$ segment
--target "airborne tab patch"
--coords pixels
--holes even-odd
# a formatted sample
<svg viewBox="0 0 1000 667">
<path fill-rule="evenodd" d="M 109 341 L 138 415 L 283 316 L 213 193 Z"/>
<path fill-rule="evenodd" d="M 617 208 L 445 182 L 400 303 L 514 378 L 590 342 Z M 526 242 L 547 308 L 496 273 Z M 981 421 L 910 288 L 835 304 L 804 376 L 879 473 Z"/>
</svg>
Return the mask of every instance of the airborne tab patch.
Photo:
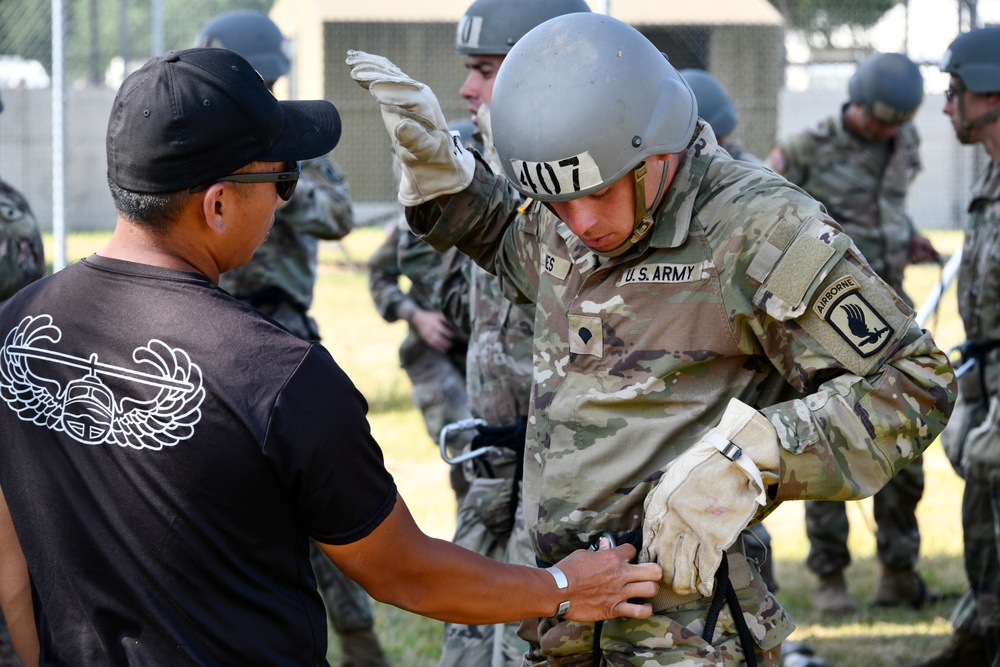
<svg viewBox="0 0 1000 667">
<path fill-rule="evenodd" d="M 853 276 L 848 275 L 832 283 L 819 297 L 813 307 L 813 311 L 823 319 L 863 358 L 871 356 L 880 351 L 893 336 L 895 330 L 871 305 L 860 292 L 860 286 Z"/>
</svg>

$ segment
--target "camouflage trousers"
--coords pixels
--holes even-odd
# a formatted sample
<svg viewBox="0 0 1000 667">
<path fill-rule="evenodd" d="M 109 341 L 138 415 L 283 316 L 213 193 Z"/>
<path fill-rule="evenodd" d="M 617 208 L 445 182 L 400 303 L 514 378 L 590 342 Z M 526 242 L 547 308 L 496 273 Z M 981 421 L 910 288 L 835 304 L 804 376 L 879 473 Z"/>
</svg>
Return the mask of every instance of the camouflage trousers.
<svg viewBox="0 0 1000 667">
<path fill-rule="evenodd" d="M 327 614 L 335 631 L 340 634 L 373 629 L 374 617 L 370 598 L 365 590 L 358 584 L 341 572 L 315 544 L 310 541 L 310 559 L 317 582 L 318 589 L 323 599 Z"/>
<path fill-rule="evenodd" d="M 873 497 L 876 528 L 877 559 L 881 564 L 898 569 L 913 567 L 919 558 L 920 536 L 916 515 L 916 507 L 923 494 L 924 482 L 922 459 L 918 458 L 900 471 Z M 806 532 L 811 544 L 806 564 L 816 575 L 826 575 L 841 571 L 851 563 L 851 557 L 847 546 L 849 527 L 846 504 L 841 501 L 805 501 Z"/>
<path fill-rule="evenodd" d="M 952 621 L 957 630 L 981 634 L 985 637 L 988 650 L 994 665 L 1000 665 L 1000 491 L 966 481 L 962 509 L 964 562 L 969 584 L 969 595 L 963 596 L 952 615 Z"/>
<path fill-rule="evenodd" d="M 591 667 L 596 664 L 607 667 L 648 667 L 672 665 L 687 667 L 741 667 L 746 661 L 733 617 L 727 605 L 722 606 L 711 643 L 702 638 L 710 600 L 702 599 L 658 613 L 645 620 L 621 618 L 606 620 L 601 625 L 599 642 L 601 657 L 596 663 L 593 656 L 595 624 L 574 622 L 552 618 L 530 619 L 521 623 L 520 633 L 532 646 L 523 663 L 526 667 Z M 750 585 L 737 591 L 741 609 L 753 639 L 757 664 L 762 667 L 779 667 L 781 642 L 793 632 L 794 624 L 768 589 L 751 561 L 753 577 Z"/>
<path fill-rule="evenodd" d="M 414 348 L 409 349 L 403 362 L 403 368 L 411 382 L 413 402 L 422 414 L 427 432 L 437 448 L 440 433 L 445 425 L 471 418 L 464 374 L 446 355 L 424 345 L 418 349 Z M 468 488 L 468 483 L 460 466 L 451 466 L 450 481 L 459 505 Z M 455 436 L 449 443 L 449 451 L 454 454 L 460 453 L 471 441 L 475 431 L 466 431 Z"/>
<path fill-rule="evenodd" d="M 458 512 L 454 543 L 496 560 L 512 563 L 534 565 L 534 556 L 524 518 L 523 505 L 519 494 L 512 528 L 509 519 L 509 513 L 514 481 L 509 477 L 498 476 L 494 478 L 480 477 L 474 478 Z M 519 667 L 528 646 L 517 634 L 519 623 L 488 625 L 489 626 L 445 624 L 443 649 L 439 667 Z M 511 462 L 504 466 L 495 468 L 500 475 L 508 473 L 515 463 Z"/>
</svg>

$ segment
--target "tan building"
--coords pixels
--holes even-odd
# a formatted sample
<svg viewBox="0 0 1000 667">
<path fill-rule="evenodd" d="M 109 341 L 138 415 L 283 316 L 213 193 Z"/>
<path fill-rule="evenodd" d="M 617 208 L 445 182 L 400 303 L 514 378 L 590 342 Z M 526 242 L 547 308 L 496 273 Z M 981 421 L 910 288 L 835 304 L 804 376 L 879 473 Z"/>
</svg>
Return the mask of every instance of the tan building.
<svg viewBox="0 0 1000 667">
<path fill-rule="evenodd" d="M 351 80 L 344 58 L 348 48 L 383 54 L 416 79 L 428 84 L 437 94 L 447 119 L 464 118 L 468 112 L 457 91 L 465 77 L 463 61 L 454 48 L 456 24 L 472 0 L 373 0 L 358 2 L 339 0 L 276 0 L 270 15 L 288 39 L 294 67 L 277 95 L 299 98 L 325 98 L 337 104 L 344 121 L 344 133 L 335 155 L 350 182 L 354 201 L 388 201 L 395 198 L 389 141 L 370 95 Z M 779 13 L 765 0 L 715 0 L 706 3 L 693 0 L 608 0 L 609 14 L 636 27 L 669 56 L 676 68 L 701 67 L 711 72 L 729 89 L 741 119 L 734 135 L 742 139 L 750 151 L 762 156 L 774 143 L 777 124 L 777 95 L 783 83 L 783 23 Z M 603 9 L 596 0 L 587 0 L 593 10 Z"/>
</svg>

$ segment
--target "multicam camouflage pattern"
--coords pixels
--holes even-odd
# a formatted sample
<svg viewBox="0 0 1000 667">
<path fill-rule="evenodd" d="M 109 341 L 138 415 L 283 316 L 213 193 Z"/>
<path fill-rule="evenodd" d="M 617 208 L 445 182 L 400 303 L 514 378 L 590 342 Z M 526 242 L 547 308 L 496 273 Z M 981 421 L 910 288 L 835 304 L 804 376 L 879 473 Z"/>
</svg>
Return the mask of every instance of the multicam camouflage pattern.
<svg viewBox="0 0 1000 667">
<path fill-rule="evenodd" d="M 337 166 L 329 156 L 301 162 L 301 175 L 292 199 L 276 209 L 274 224 L 266 241 L 257 249 L 249 263 L 220 275 L 220 286 L 235 297 L 252 305 L 279 322 L 297 336 L 307 339 L 318 339 L 319 332 L 308 312 L 313 300 L 313 291 L 317 275 L 318 249 L 319 240 L 338 240 L 346 236 L 354 226 L 354 216 L 347 183 Z"/>
<path fill-rule="evenodd" d="M 501 292 L 497 278 L 476 265 L 463 253 L 448 251 L 444 275 L 437 297 L 439 309 L 469 336 L 466 369 L 466 386 L 472 415 L 484 419 L 491 426 L 509 426 L 528 414 L 531 389 L 534 307 L 530 304 L 512 304 Z M 504 562 L 534 565 L 534 557 L 524 518 L 519 482 L 514 525 L 510 527 L 509 518 L 517 464 L 523 453 L 504 448 L 488 453 L 488 466 L 472 464 L 465 468 L 470 480 L 470 489 L 458 512 L 454 542 L 473 551 Z M 518 667 L 529 646 L 517 634 L 519 623 L 510 624 L 487 626 L 445 624 L 445 639 L 439 667 L 463 667 L 470 664 L 488 667 Z M 484 151 L 487 160 L 496 159 L 492 142 L 486 134 L 479 136 L 488 147 Z"/>
<path fill-rule="evenodd" d="M 449 253 L 440 253 L 411 233 L 404 224 L 391 226 L 384 241 L 369 258 L 368 286 L 375 306 L 381 317 L 389 323 L 402 319 L 409 322 L 416 310 L 435 310 L 434 296 L 439 290 Z M 400 363 L 411 382 L 413 402 L 421 411 L 429 437 L 436 446 L 442 428 L 449 424 L 471 418 L 466 390 L 465 370 L 467 339 L 462 331 L 456 329 L 451 348 L 445 354 L 425 344 L 411 323 L 399 350 Z M 465 494 L 468 484 L 460 467 L 451 471 L 451 484 L 459 499 Z M 448 442 L 454 453 L 458 453 L 471 441 L 472 433 L 466 432 Z M 403 275 L 411 281 L 409 291 L 403 291 L 399 281 Z"/>
<path fill-rule="evenodd" d="M 878 562 L 895 569 L 913 568 L 918 561 L 921 537 L 915 510 L 923 495 L 924 479 L 922 460 L 918 459 L 901 470 L 873 496 L 873 514 L 876 525 L 876 553 Z M 818 575 L 828 575 L 841 571 L 851 563 L 851 556 L 848 547 L 849 521 L 845 504 L 840 502 L 806 501 L 805 514 L 807 535 L 811 546 L 806 561 L 809 569 Z"/>
<path fill-rule="evenodd" d="M 769 166 L 825 205 L 829 214 L 843 227 L 876 273 L 912 305 L 902 290 L 905 267 L 909 264 L 910 241 L 915 232 L 912 221 L 905 211 L 905 197 L 910 185 L 921 168 L 918 132 L 912 123 L 901 124 L 895 137 L 888 144 L 868 142 L 845 128 L 840 115 L 823 121 L 772 150 L 768 158 Z"/>
<path fill-rule="evenodd" d="M 913 224 L 905 210 L 905 198 L 910 184 L 920 169 L 918 133 L 912 123 L 904 123 L 890 143 L 869 143 L 847 129 L 838 115 L 824 120 L 814 128 L 802 132 L 771 152 L 769 159 L 773 168 L 824 204 L 831 215 L 854 241 L 876 273 L 912 306 L 912 301 L 903 291 L 904 271 L 909 262 L 910 241 L 914 233 Z M 923 458 L 919 458 L 892 479 L 874 497 L 878 561 L 884 565 L 901 568 L 914 567 L 919 557 L 920 535 L 915 512 L 924 490 Z M 832 574 L 846 568 L 851 559 L 847 544 L 849 528 L 846 506 L 838 503 L 808 502 L 805 508 L 806 527 L 811 546 L 806 565 L 818 575 Z"/>
<path fill-rule="evenodd" d="M 768 170 L 731 159 L 721 151 L 710 128 L 701 125 L 691 143 L 646 239 L 619 257 L 601 260 L 540 205 L 518 217 L 518 194 L 480 162 L 470 188 L 452 197 L 442 212 L 436 203 L 406 210 L 412 226 L 438 247 L 458 246 L 482 266 L 496 273 L 508 298 L 536 302 L 533 393 L 525 465 L 525 510 L 537 558 L 550 563 L 592 543 L 604 530 L 619 533 L 641 527 L 643 501 L 665 466 L 715 426 L 731 397 L 753 405 L 777 375 L 805 396 L 760 408 L 776 429 L 782 446 L 779 484 L 758 520 L 784 500 L 861 498 L 873 494 L 896 472 L 915 459 L 944 427 L 954 399 L 954 370 L 928 334 L 913 324 L 913 311 L 875 275 L 846 235 L 838 231 L 819 203 Z M 792 627 L 772 597 L 763 592 L 763 607 L 748 608 L 763 629 L 761 647 L 776 646 Z M 645 664 L 664 664 L 679 657 L 672 643 L 684 633 L 655 628 Z M 574 633 L 555 628 L 538 638 L 543 642 L 569 643 Z M 578 648 L 543 647 L 545 655 L 573 655 L 589 649 L 584 639 Z M 615 621 L 625 628 L 650 627 L 649 621 Z M 658 614 L 654 623 L 671 623 L 675 612 Z M 729 664 L 723 655 L 706 664 Z"/>
<path fill-rule="evenodd" d="M 26 285 L 42 277 L 45 271 L 44 252 L 41 236 L 33 214 L 23 195 L 7 183 L 0 179 L 0 301 L 7 299 Z"/>
<path fill-rule="evenodd" d="M 967 340 L 983 342 L 1000 337 L 1000 163 L 994 161 L 988 167 L 973 197 L 958 278 L 959 311 L 963 321 Z M 966 572 L 976 604 L 974 616 L 995 647 L 1000 645 L 1000 542 L 1000 493 L 984 484 L 967 479 L 963 498 L 962 517 Z M 956 439 L 955 447 L 960 450 L 969 431 L 985 421 L 990 403 L 1000 401 L 1000 348 L 987 354 L 981 381 L 978 366 L 962 376 L 956 414 L 964 415 L 950 424 L 943 439 Z"/>
</svg>

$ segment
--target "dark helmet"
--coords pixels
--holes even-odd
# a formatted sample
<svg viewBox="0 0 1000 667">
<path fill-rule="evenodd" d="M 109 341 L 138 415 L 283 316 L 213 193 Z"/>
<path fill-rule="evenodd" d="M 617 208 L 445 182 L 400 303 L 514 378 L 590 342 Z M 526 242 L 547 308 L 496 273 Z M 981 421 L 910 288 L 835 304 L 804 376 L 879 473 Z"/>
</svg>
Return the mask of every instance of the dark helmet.
<svg viewBox="0 0 1000 667">
<path fill-rule="evenodd" d="M 534 27 L 548 20 L 565 14 L 591 11 L 584 0 L 475 0 L 467 10 L 457 26 L 456 37 L 456 50 L 461 54 L 506 55 L 520 38 Z"/>
<path fill-rule="evenodd" d="M 897 124 L 911 120 L 916 113 L 923 99 L 923 79 L 918 66 L 905 55 L 897 53 L 878 53 L 860 63 L 849 81 L 848 89 L 850 102 L 861 104 L 867 108 L 876 119 L 886 123 Z"/>
<path fill-rule="evenodd" d="M 237 53 L 246 59 L 265 81 L 272 82 L 289 72 L 290 62 L 283 49 L 284 39 L 278 26 L 264 14 L 253 11 L 234 11 L 216 16 L 203 27 L 195 43 L 195 47 L 208 47 L 225 48 Z"/>
<path fill-rule="evenodd" d="M 940 69 L 960 78 L 966 89 L 974 93 L 991 93 L 1000 92 L 1000 26 L 976 29 L 961 34 L 952 41 L 942 59 Z"/>
<path fill-rule="evenodd" d="M 717 136 L 722 137 L 729 136 L 738 122 L 738 115 L 726 90 L 718 80 L 705 70 L 691 68 L 680 70 L 680 74 L 688 84 L 696 97 L 699 116 L 710 124 Z"/>
</svg>

